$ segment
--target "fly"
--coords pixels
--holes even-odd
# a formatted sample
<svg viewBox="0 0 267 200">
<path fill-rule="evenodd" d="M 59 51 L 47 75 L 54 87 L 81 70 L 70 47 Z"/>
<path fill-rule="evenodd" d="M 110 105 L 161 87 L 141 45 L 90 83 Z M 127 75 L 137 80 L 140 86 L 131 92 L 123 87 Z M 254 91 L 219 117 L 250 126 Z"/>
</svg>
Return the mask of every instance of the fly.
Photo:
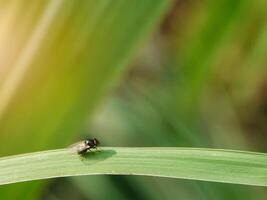
<svg viewBox="0 0 267 200">
<path fill-rule="evenodd" d="M 101 143 L 95 138 L 91 139 L 87 139 L 80 142 L 74 144 L 70 146 L 72 148 L 76 150 L 76 151 L 79 155 L 83 155 L 85 154 L 89 151 L 91 151 L 91 149 L 97 149 L 97 146 Z"/>
</svg>

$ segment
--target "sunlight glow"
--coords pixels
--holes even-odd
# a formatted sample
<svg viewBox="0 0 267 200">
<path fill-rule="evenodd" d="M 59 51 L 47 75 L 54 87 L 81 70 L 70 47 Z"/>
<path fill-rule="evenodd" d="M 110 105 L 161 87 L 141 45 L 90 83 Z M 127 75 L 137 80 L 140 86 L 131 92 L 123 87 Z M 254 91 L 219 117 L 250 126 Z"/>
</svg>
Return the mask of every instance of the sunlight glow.
<svg viewBox="0 0 267 200">
<path fill-rule="evenodd" d="M 0 118 L 2 117 L 4 112 L 8 105 L 10 100 L 15 93 L 18 86 L 24 75 L 31 63 L 33 59 L 49 28 L 53 19 L 57 13 L 63 1 L 64 0 L 51 0 L 48 4 L 45 10 L 33 32 L 29 40 L 26 45 L 24 50 L 19 56 L 7 77 L 6 78 L 0 89 L 0 95 L 1 99 L 0 104 Z"/>
</svg>

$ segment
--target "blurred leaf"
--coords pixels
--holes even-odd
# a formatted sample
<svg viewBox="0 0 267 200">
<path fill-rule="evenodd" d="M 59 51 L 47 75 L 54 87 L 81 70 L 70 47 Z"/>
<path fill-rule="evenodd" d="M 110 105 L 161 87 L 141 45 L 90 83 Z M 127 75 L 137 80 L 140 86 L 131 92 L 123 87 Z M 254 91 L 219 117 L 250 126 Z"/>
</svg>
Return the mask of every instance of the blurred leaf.
<svg viewBox="0 0 267 200">
<path fill-rule="evenodd" d="M 264 17 L 258 29 L 260 29 L 258 34 L 255 37 L 253 45 L 249 52 L 244 59 L 243 67 L 238 71 L 239 75 L 236 81 L 235 88 L 236 86 L 236 96 L 242 100 L 250 100 L 254 97 L 259 93 L 261 89 L 261 85 L 265 82 L 266 76 L 266 64 L 267 42 L 267 17 L 265 17 L 265 9 L 261 10 L 257 9 L 257 13 L 262 14 Z M 263 9 L 267 5 L 265 1 L 265 5 L 261 5 Z M 249 26 L 248 29 L 252 29 Z"/>
<path fill-rule="evenodd" d="M 226 44 L 226 40 L 233 34 L 237 26 L 246 14 L 246 12 L 249 8 L 248 3 L 251 1 L 243 0 L 232 1 L 230 0 L 220 0 L 216 1 L 207 1 L 208 6 L 205 12 L 204 18 L 199 18 L 201 25 L 199 29 L 195 31 L 193 35 L 184 46 L 184 49 L 181 62 L 179 59 L 178 63 L 182 63 L 182 69 L 179 69 L 178 77 L 181 78 L 178 82 L 177 104 L 178 108 L 181 109 L 185 108 L 189 111 L 195 112 L 194 111 L 198 105 L 203 90 L 209 81 L 212 70 L 214 67 L 214 61 L 220 49 Z"/>
<path fill-rule="evenodd" d="M 241 151 L 188 148 L 113 148 L 105 147 L 100 151 L 90 152 L 83 156 L 79 156 L 73 149 L 65 149 L 33 153 L 2 158 L 0 161 L 0 184 L 6 184 L 18 182 L 58 177 L 85 175 L 108 174 L 142 175 L 168 177 L 211 181 L 242 184 L 250 185 L 267 186 L 267 154 Z"/>
<path fill-rule="evenodd" d="M 101 98 L 120 80 L 120 76 L 124 70 L 129 59 L 149 31 L 169 5 L 170 1 L 160 0 L 130 1 L 118 0 L 114 1 L 106 0 L 74 1 L 52 0 L 43 2 L 35 1 L 27 4 L 23 1 L 0 1 L 1 8 L 0 41 L 6 42 L 0 48 L 1 55 L 0 98 L 0 127 L 1 139 L 0 151 L 1 155 L 7 155 L 55 147 L 69 143 L 82 129 L 88 114 L 92 112 Z M 29 200 L 32 192 L 36 193 L 36 187 L 32 186 L 32 190 L 25 184 L 1 187 L 0 199 L 17 199 L 27 192 Z"/>
</svg>

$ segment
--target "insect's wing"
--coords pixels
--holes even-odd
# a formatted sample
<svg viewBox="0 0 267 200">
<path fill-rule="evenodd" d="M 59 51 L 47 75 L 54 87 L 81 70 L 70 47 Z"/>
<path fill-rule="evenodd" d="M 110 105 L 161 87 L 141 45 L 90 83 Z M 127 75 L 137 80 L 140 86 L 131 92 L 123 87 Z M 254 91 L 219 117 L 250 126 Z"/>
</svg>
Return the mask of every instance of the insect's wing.
<svg viewBox="0 0 267 200">
<path fill-rule="evenodd" d="M 84 142 L 85 141 L 81 141 L 76 143 L 75 143 L 69 146 L 68 149 L 69 149 L 73 152 L 80 152 L 86 148 L 86 146 Z"/>
</svg>

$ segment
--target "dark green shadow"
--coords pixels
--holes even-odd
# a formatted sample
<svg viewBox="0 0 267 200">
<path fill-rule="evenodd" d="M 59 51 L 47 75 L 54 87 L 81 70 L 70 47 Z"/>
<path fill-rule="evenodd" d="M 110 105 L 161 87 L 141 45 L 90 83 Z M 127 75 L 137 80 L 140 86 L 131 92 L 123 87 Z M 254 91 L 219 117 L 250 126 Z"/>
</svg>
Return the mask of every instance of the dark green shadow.
<svg viewBox="0 0 267 200">
<path fill-rule="evenodd" d="M 112 150 L 91 150 L 93 151 L 88 151 L 86 154 L 82 155 L 80 155 L 80 158 L 83 163 L 87 165 L 91 165 L 102 161 L 106 159 L 115 155 L 116 153 L 116 151 Z"/>
</svg>

